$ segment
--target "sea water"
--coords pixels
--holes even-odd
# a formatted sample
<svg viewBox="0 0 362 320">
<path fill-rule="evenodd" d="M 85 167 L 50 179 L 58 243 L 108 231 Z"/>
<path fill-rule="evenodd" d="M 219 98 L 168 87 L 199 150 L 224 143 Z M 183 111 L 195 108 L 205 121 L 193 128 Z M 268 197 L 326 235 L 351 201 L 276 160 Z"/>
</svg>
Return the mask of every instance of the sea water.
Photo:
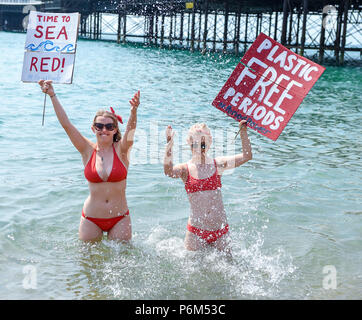
<svg viewBox="0 0 362 320">
<path fill-rule="evenodd" d="M 37 84 L 20 82 L 26 34 L 0 33 L 0 164 L 0 299 L 362 299 L 362 185 L 361 176 L 362 74 L 361 67 L 328 67 L 307 96 L 277 141 L 272 141 L 248 128 L 254 157 L 251 161 L 223 176 L 223 197 L 229 223 L 233 259 L 229 260 L 213 249 L 199 252 L 186 252 L 183 243 L 189 211 L 189 205 L 182 181 L 165 177 L 162 164 L 165 142 L 164 128 L 170 123 L 176 131 L 175 163 L 188 161 L 190 152 L 185 140 L 187 129 L 196 122 L 206 122 L 214 135 L 214 144 L 209 156 L 232 155 L 241 151 L 241 141 L 234 138 L 238 128 L 238 123 L 210 105 L 237 64 L 239 57 L 163 50 L 135 45 L 120 45 L 108 42 L 79 40 L 73 82 L 69 85 L 55 84 L 55 90 L 71 121 L 85 137 L 96 141 L 90 127 L 95 113 L 100 108 L 113 107 L 124 118 L 123 132 L 129 115 L 129 100 L 137 90 L 141 90 L 141 104 L 138 110 L 138 121 L 127 181 L 127 196 L 134 236 L 128 245 L 104 239 L 100 243 L 84 244 L 78 238 L 78 229 L 83 203 L 88 195 L 88 186 L 84 176 L 81 158 L 57 120 L 49 98 L 46 103 L 44 127 L 42 121 L 44 97 Z"/>
</svg>

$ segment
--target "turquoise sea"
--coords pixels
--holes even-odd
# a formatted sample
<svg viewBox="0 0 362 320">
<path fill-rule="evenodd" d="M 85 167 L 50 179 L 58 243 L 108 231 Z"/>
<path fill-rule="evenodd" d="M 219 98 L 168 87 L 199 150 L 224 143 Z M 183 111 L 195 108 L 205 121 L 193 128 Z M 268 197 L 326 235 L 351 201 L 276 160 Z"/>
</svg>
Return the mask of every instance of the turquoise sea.
<svg viewBox="0 0 362 320">
<path fill-rule="evenodd" d="M 254 159 L 222 178 L 223 196 L 231 229 L 233 261 L 222 259 L 216 251 L 188 252 L 182 247 L 190 208 L 182 182 L 168 178 L 163 173 L 164 132 L 166 125 L 171 124 L 178 133 L 175 162 L 187 160 L 190 155 L 184 134 L 194 122 L 206 122 L 213 132 L 215 141 L 214 155 L 229 154 L 241 150 L 241 141 L 232 141 L 238 128 L 236 122 L 211 106 L 212 101 L 239 61 L 237 57 L 164 50 L 108 42 L 79 40 L 73 84 L 55 86 L 59 98 L 72 121 L 85 136 L 94 139 L 90 126 L 95 113 L 99 108 L 113 106 L 127 121 L 129 113 L 129 100 L 137 90 L 141 90 L 137 132 L 128 175 L 127 195 L 133 227 L 133 241 L 126 245 L 104 239 L 96 244 L 84 244 L 78 240 L 78 227 L 83 203 L 89 193 L 81 159 L 58 122 L 48 98 L 44 127 L 41 123 L 44 97 L 37 84 L 21 83 L 21 77 L 25 34 L 0 32 L 0 164 L 0 299 L 362 299 L 362 174 L 361 165 L 362 143 L 362 67 L 340 67 L 328 66 L 276 142 L 270 140 L 249 129 Z"/>
</svg>

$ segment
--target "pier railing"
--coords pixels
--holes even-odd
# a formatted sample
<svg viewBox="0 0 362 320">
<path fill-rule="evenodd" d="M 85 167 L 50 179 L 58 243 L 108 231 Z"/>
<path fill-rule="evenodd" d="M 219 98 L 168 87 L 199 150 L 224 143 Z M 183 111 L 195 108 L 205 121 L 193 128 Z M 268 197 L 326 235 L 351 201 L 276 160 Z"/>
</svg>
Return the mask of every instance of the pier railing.
<svg viewBox="0 0 362 320">
<path fill-rule="evenodd" d="M 162 48 L 180 48 L 192 51 L 217 52 L 240 55 L 244 53 L 260 32 L 263 32 L 297 53 L 306 56 L 320 63 L 331 61 L 341 65 L 346 61 L 361 61 L 362 47 L 362 6 L 358 0 L 330 0 L 328 2 L 321 0 L 133 0 L 54 0 L 44 2 L 36 8 L 43 11 L 81 12 L 80 38 L 115 41 L 119 43 L 137 42 Z M 4 29 L 4 18 L 6 14 L 3 9 L 0 18 L 0 28 Z M 0 1 L 0 10 L 5 7 Z"/>
<path fill-rule="evenodd" d="M 43 3 L 43 1 L 29 0 L 0 0 L 0 5 L 27 5 L 31 4 L 35 5 L 39 5 Z"/>
</svg>

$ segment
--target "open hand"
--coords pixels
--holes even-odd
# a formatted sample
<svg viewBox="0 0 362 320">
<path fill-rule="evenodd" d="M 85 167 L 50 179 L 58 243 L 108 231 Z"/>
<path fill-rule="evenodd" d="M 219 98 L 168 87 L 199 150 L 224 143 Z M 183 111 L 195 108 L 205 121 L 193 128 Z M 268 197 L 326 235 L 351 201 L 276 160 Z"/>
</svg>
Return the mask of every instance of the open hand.
<svg viewBox="0 0 362 320">
<path fill-rule="evenodd" d="M 166 136 L 167 142 L 171 141 L 172 140 L 173 142 L 173 138 L 175 133 L 172 128 L 171 125 L 168 125 L 166 129 Z"/>
<path fill-rule="evenodd" d="M 134 96 L 132 99 L 132 100 L 129 101 L 131 105 L 132 109 L 137 109 L 140 103 L 140 92 L 138 89 L 138 91 Z"/>
<path fill-rule="evenodd" d="M 40 86 L 42 91 L 50 96 L 53 96 L 54 94 L 54 89 L 52 84 L 52 80 L 39 80 L 38 83 Z"/>
</svg>

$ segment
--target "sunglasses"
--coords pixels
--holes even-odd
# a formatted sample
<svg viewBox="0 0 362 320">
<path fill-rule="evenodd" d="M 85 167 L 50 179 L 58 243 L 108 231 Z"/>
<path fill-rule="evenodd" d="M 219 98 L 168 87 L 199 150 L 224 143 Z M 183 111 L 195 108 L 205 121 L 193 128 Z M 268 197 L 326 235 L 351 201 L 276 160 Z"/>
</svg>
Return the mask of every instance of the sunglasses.
<svg viewBox="0 0 362 320">
<path fill-rule="evenodd" d="M 206 143 L 205 142 L 201 142 L 201 149 L 206 149 Z M 198 143 L 193 143 L 192 146 L 192 148 L 197 148 L 198 147 Z"/>
<path fill-rule="evenodd" d="M 94 126 L 96 130 L 101 131 L 102 131 L 104 127 L 105 127 L 107 131 L 111 131 L 115 129 L 115 125 L 112 123 L 103 124 L 101 123 L 94 123 Z"/>
</svg>

